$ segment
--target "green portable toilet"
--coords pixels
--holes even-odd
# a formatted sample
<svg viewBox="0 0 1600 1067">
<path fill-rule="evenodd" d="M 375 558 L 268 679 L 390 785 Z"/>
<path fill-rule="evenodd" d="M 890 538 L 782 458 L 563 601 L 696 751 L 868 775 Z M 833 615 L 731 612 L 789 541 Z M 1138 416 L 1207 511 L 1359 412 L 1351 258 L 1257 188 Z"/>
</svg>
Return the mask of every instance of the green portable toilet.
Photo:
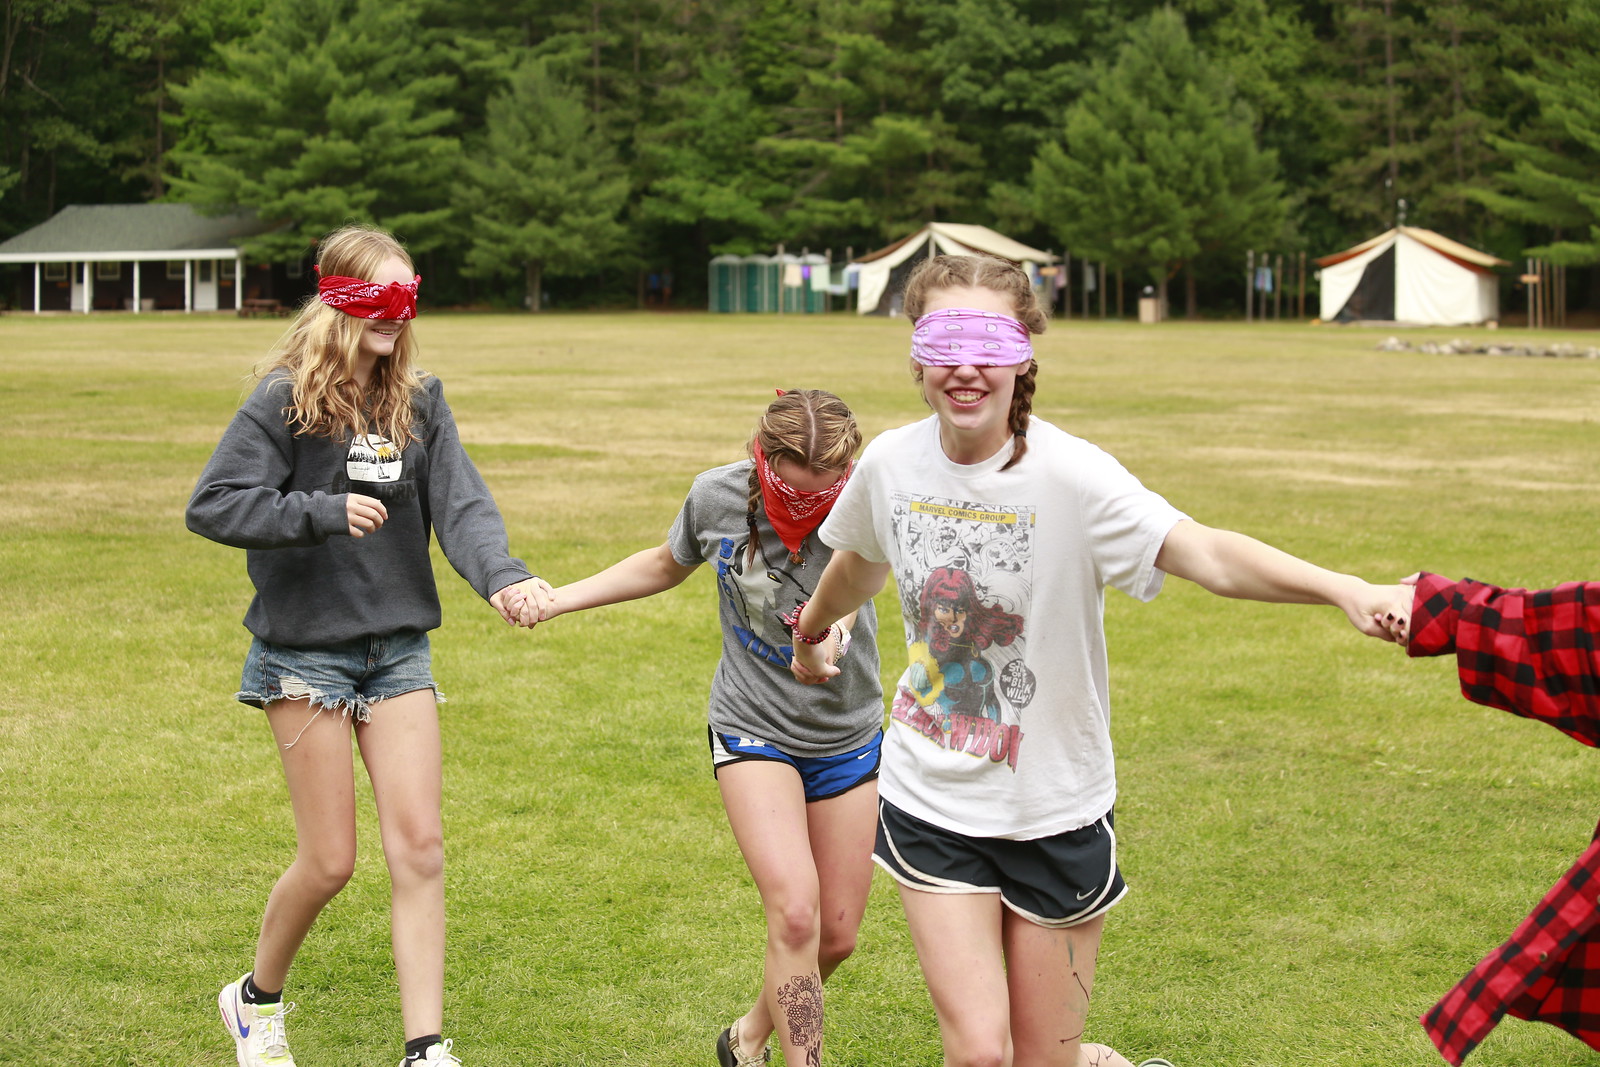
<svg viewBox="0 0 1600 1067">
<path fill-rule="evenodd" d="M 743 301 L 742 310 L 749 312 L 776 312 L 778 308 L 778 268 L 773 257 L 756 254 L 743 257 L 741 264 Z"/>
<path fill-rule="evenodd" d="M 708 290 L 709 310 L 713 312 L 733 312 L 741 310 L 743 296 L 741 287 L 742 263 L 741 256 L 723 254 L 711 259 Z"/>
</svg>

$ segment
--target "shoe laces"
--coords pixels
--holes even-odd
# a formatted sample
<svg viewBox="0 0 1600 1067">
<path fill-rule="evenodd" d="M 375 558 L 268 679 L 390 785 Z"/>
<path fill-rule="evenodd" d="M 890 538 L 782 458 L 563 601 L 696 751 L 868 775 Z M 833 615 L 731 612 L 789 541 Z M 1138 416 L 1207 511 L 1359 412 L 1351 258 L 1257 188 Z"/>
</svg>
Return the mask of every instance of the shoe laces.
<svg viewBox="0 0 1600 1067">
<path fill-rule="evenodd" d="M 270 1014 L 257 1014 L 255 1022 L 257 1047 L 264 1058 L 286 1058 L 288 1054 L 285 1018 L 297 1005 L 292 1002 L 280 1002 L 279 1008 Z"/>
<path fill-rule="evenodd" d="M 461 1067 L 461 1060 L 452 1054 L 453 1038 L 445 1038 L 441 1044 L 429 1047 L 428 1051 L 435 1047 L 441 1048 L 440 1054 L 436 1060 L 425 1058 L 422 1062 L 430 1064 L 447 1064 L 453 1067 Z"/>
</svg>

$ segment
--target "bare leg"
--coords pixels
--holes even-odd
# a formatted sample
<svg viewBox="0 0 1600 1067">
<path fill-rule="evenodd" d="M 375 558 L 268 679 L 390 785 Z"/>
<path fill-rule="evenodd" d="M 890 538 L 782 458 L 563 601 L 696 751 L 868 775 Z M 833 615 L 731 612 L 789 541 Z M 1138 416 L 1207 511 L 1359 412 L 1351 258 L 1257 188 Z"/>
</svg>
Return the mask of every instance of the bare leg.
<svg viewBox="0 0 1600 1067">
<path fill-rule="evenodd" d="M 318 714 L 307 699 L 273 701 L 266 710 L 284 770 L 296 828 L 296 855 L 272 889 L 265 909 L 253 967 L 254 980 L 259 988 L 271 991 L 283 988 L 292 961 L 323 907 L 346 885 L 354 870 L 356 846 L 354 787 L 349 720 L 337 711 L 324 709 Z"/>
<path fill-rule="evenodd" d="M 823 1007 L 821 984 L 853 950 L 871 882 L 870 854 L 876 806 L 876 786 L 866 784 L 838 797 L 806 804 L 799 776 L 788 765 L 767 761 L 749 761 L 721 767 L 718 779 L 731 826 L 761 894 L 769 928 L 762 996 L 736 1027 L 745 1053 L 757 1052 L 772 1033 L 777 1032 L 786 1062 L 797 1067 L 814 1067 L 821 1062 Z"/>
<path fill-rule="evenodd" d="M 1008 1067 L 1012 1062 L 1009 1005 L 1002 937 L 1002 905 L 997 893 L 945 894 L 914 890 L 902 885 L 900 895 L 908 924 L 939 1023 L 946 1067 Z"/>
<path fill-rule="evenodd" d="M 406 1039 L 442 1032 L 445 923 L 441 802 L 442 784 L 440 739 L 435 694 L 431 689 L 422 689 L 384 700 L 373 707 L 371 721 L 357 725 L 357 741 L 373 787 L 383 849 L 390 876 L 392 940 Z"/>
<path fill-rule="evenodd" d="M 1126 1059 L 1107 1046 L 1082 1043 L 1105 916 L 1065 929 L 1044 928 L 1007 911 L 1003 917 L 1003 939 L 1006 953 L 1015 1067 L 1131 1067 Z"/>
</svg>

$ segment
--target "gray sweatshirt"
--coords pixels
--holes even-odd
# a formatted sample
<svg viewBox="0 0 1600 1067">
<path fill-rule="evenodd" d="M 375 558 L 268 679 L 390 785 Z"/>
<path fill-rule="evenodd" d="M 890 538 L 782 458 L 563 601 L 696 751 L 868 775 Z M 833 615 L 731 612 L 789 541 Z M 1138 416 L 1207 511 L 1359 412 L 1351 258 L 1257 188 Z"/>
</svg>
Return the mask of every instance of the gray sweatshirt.
<svg viewBox="0 0 1600 1067">
<path fill-rule="evenodd" d="M 414 428 L 421 440 L 408 442 L 397 452 L 380 439 L 345 441 L 289 432 L 283 409 L 290 403 L 290 380 L 281 371 L 265 377 L 236 414 L 199 479 L 186 511 L 187 528 L 217 542 L 247 550 L 247 568 L 256 592 L 243 624 L 262 641 L 294 647 L 315 647 L 366 636 L 435 629 L 441 613 L 428 549 L 431 530 L 454 568 L 484 597 L 531 575 L 522 562 L 508 555 L 505 527 L 487 487 L 463 449 L 439 379 L 430 377 L 414 400 Z M 389 515 L 381 529 L 360 538 L 349 536 L 345 497 L 351 492 L 382 499 Z"/>
</svg>

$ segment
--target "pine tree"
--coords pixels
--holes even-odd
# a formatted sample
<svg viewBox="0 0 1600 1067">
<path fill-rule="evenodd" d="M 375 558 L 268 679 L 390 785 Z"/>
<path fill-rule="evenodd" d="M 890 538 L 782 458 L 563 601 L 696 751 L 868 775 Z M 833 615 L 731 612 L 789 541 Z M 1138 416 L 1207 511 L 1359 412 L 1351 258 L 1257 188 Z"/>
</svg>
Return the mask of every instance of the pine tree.
<svg viewBox="0 0 1600 1067">
<path fill-rule="evenodd" d="M 772 211 L 784 199 L 788 189 L 770 155 L 753 150 L 756 143 L 776 130 L 770 113 L 756 106 L 751 91 L 741 83 L 726 58 L 708 61 L 694 80 L 666 89 L 662 94 L 661 119 L 640 132 L 636 141 L 637 169 L 647 183 L 635 217 L 646 227 L 683 234 L 700 257 L 725 252 L 752 253 L 783 240 Z"/>
<path fill-rule="evenodd" d="M 1252 113 L 1236 96 L 1227 79 L 1195 48 L 1178 13 L 1164 8 L 1133 28 L 1110 69 L 1097 69 L 1092 86 L 1066 112 L 1063 138 L 1045 144 L 1035 157 L 1030 180 L 1038 216 L 1076 256 L 1148 273 L 1165 302 L 1167 281 L 1202 253 L 1242 250 L 1273 239 L 1283 223 L 1285 208 L 1275 155 L 1257 146 Z"/>
<path fill-rule="evenodd" d="M 1600 62 L 1591 45 L 1600 29 L 1600 13 L 1583 0 L 1574 0 L 1563 10 L 1552 13 L 1543 53 L 1533 61 L 1533 70 L 1525 74 L 1508 72 L 1508 78 L 1537 104 L 1538 114 L 1517 137 L 1497 136 L 1489 138 L 1505 167 L 1495 188 L 1470 188 L 1466 195 L 1498 215 L 1532 225 L 1538 243 L 1522 250 L 1525 255 L 1545 258 L 1567 266 L 1600 263 Z"/>
<path fill-rule="evenodd" d="M 627 231 L 618 219 L 630 193 L 627 173 L 616 163 L 614 151 L 598 133 L 581 88 L 568 85 L 551 75 L 548 60 L 528 58 L 515 70 L 505 91 L 489 98 L 485 143 L 469 158 L 467 202 L 471 220 L 471 246 L 467 254 L 467 271 L 483 278 L 523 273 L 529 309 L 541 309 L 543 277 L 581 275 L 598 272 L 623 246 Z"/>
<path fill-rule="evenodd" d="M 178 198 L 218 212 L 246 206 L 284 226 L 249 243 L 251 254 L 278 259 L 297 258 L 326 231 L 352 220 L 374 222 L 394 231 L 417 253 L 436 247 L 449 238 L 453 206 L 442 198 L 461 162 L 460 142 L 449 132 L 456 114 L 438 102 L 454 85 L 449 74 L 432 74 L 414 9 L 384 0 L 271 0 L 256 34 L 218 47 L 218 64 L 172 92 L 183 106 L 184 138 L 172 154 L 182 169 L 172 183 Z"/>
</svg>

